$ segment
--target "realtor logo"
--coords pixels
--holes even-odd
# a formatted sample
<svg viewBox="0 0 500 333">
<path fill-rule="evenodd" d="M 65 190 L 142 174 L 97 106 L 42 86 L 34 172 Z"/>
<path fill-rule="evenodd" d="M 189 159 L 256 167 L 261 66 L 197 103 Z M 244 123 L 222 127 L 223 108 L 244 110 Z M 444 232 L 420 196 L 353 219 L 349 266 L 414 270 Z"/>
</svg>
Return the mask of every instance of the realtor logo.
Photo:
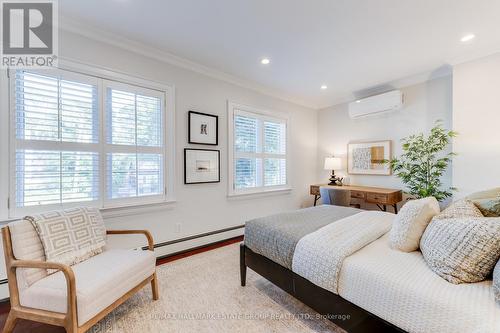
<svg viewBox="0 0 500 333">
<path fill-rule="evenodd" d="M 1 2 L 2 32 L 2 67 L 18 68 L 35 67 L 55 66 L 57 45 L 57 4 L 55 0 L 35 1 L 8 1 L 6 0 Z"/>
</svg>

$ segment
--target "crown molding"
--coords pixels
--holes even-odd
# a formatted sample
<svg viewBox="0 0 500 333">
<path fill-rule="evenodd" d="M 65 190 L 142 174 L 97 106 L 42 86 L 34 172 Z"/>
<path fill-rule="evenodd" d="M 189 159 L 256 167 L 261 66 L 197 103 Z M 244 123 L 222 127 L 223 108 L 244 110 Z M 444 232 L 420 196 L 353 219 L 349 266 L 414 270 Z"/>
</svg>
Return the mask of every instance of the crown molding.
<svg viewBox="0 0 500 333">
<path fill-rule="evenodd" d="M 478 60 L 491 56 L 495 54 L 500 53 L 500 45 L 496 45 L 496 46 L 488 48 L 484 48 L 475 52 L 472 52 L 465 56 L 453 58 L 450 62 L 451 66 L 456 66 L 461 64 Z"/>
<path fill-rule="evenodd" d="M 246 80 L 241 78 L 187 59 L 180 57 L 170 53 L 134 40 L 129 39 L 120 35 L 106 31 L 101 30 L 83 23 L 79 20 L 59 17 L 59 28 L 64 31 L 76 34 L 87 38 L 93 40 L 101 42 L 162 62 L 185 69 L 238 86 L 269 96 L 304 107 L 314 109 L 318 109 L 318 105 L 311 102 L 286 93 L 274 88 L 268 87 L 250 80 Z"/>
</svg>

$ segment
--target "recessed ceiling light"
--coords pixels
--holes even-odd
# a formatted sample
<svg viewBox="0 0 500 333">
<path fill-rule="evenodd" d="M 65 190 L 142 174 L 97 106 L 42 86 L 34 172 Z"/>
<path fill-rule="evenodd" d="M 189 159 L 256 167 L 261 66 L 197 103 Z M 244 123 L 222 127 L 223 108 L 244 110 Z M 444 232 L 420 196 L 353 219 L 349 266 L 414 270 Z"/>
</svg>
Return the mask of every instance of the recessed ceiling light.
<svg viewBox="0 0 500 333">
<path fill-rule="evenodd" d="M 325 85 L 321 85 L 320 89 L 322 90 L 326 90 L 328 87 Z"/>
<path fill-rule="evenodd" d="M 475 36 L 474 34 L 466 34 L 468 35 L 464 35 L 460 40 L 462 42 L 467 42 L 472 40 L 476 37 Z"/>
<path fill-rule="evenodd" d="M 356 103 L 361 103 L 361 100 L 356 100 Z"/>
<path fill-rule="evenodd" d="M 261 64 L 262 64 L 266 65 L 270 63 L 270 59 L 266 58 L 264 58 L 261 60 Z"/>
</svg>

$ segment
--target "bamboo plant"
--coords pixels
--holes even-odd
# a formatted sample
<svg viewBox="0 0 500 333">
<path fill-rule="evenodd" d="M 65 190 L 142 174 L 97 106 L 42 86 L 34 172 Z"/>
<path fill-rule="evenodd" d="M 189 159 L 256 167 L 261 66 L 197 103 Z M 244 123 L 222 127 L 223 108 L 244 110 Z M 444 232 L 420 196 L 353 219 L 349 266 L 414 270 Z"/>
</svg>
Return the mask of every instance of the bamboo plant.
<svg viewBox="0 0 500 333">
<path fill-rule="evenodd" d="M 408 194 L 416 198 L 435 197 L 438 201 L 442 201 L 451 196 L 454 188 L 443 188 L 442 177 L 452 160 L 455 153 L 449 151 L 448 153 L 452 138 L 458 134 L 454 131 L 444 129 L 441 121 L 437 121 L 435 127 L 432 128 L 428 136 L 426 136 L 422 133 L 402 139 L 402 147 L 403 153 L 398 157 L 385 162 L 389 163 L 395 175 L 400 178 L 406 186 Z"/>
</svg>

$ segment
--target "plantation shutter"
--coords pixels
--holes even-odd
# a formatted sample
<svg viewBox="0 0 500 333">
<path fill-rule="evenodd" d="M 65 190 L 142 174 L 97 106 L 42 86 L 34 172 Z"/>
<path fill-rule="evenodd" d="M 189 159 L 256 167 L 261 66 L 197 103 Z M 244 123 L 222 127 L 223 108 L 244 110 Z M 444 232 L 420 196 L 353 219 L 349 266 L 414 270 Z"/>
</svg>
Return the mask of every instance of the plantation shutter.
<svg viewBox="0 0 500 333">
<path fill-rule="evenodd" d="M 160 93 L 156 91 L 122 84 L 108 83 L 106 90 L 106 110 L 107 118 L 106 133 L 107 137 L 106 154 L 106 166 L 107 180 L 106 187 L 107 199 L 113 199 L 160 195 L 164 195 L 164 168 L 163 163 L 164 159 L 163 126 L 163 108 L 164 100 Z"/>
<path fill-rule="evenodd" d="M 286 135 L 286 120 L 270 118 L 256 113 L 255 114 L 247 111 L 235 110 L 233 128 L 234 165 L 233 186 L 236 191 L 241 190 L 283 186 L 287 184 L 287 177 L 286 144 L 287 140 Z"/>
<path fill-rule="evenodd" d="M 275 186 L 287 184 L 286 175 L 286 124 L 278 122 L 264 121 L 264 152 L 270 155 L 274 155 L 273 157 L 269 156 L 264 160 L 264 186 Z"/>
<path fill-rule="evenodd" d="M 94 79 L 78 75 L 65 75 L 48 72 L 41 73 L 19 70 L 15 72 L 13 91 L 15 110 L 15 154 L 14 163 L 15 203 L 16 207 L 22 207 L 46 204 L 59 204 L 78 201 L 94 201 L 99 199 L 99 157 L 97 148 L 99 127 L 97 101 L 97 86 Z"/>
</svg>

